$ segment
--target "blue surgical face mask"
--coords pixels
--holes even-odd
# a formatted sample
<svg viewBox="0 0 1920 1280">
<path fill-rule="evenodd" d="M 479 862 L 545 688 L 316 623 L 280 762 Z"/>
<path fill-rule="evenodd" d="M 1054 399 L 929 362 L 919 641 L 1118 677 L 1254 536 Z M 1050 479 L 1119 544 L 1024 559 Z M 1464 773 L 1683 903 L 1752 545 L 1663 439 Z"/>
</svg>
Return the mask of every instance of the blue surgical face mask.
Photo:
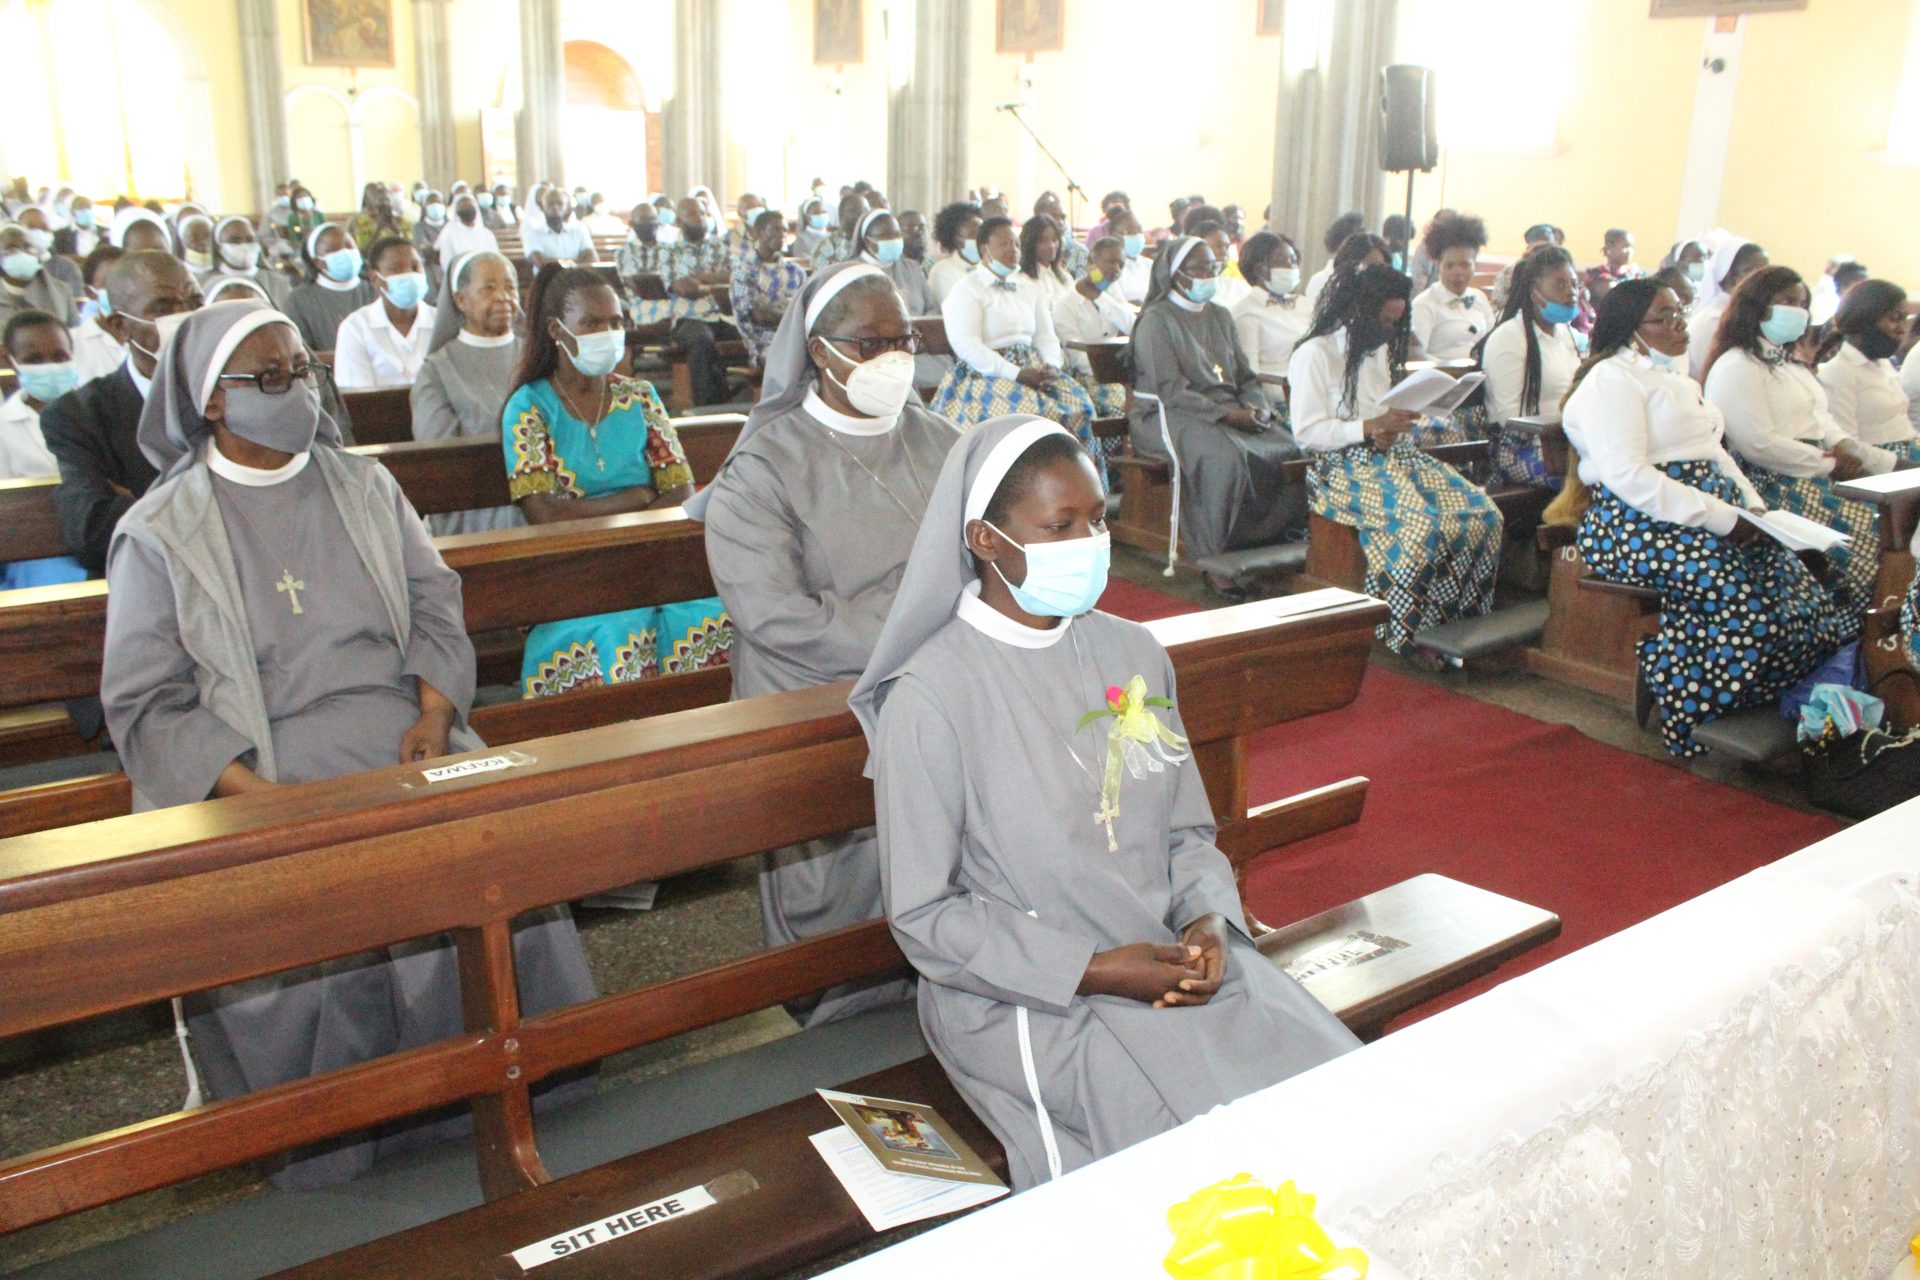
<svg viewBox="0 0 1920 1280">
<path fill-rule="evenodd" d="M 472 196 L 478 206 L 482 208 L 491 208 L 495 203 L 495 197 L 490 193 L 482 192 Z"/>
<path fill-rule="evenodd" d="M 303 212 L 308 212 L 313 210 L 315 206 L 314 198 L 306 194 L 295 197 L 294 202 L 295 207 Z"/>
<path fill-rule="evenodd" d="M 1578 306 L 1571 303 L 1547 302 L 1540 305 L 1540 318 L 1549 324 L 1558 325 L 1569 324 L 1579 316 Z"/>
<path fill-rule="evenodd" d="M 587 377 L 600 377 L 611 373 L 618 364 L 626 348 L 626 335 L 621 329 L 614 329 L 588 334 L 575 334 L 562 323 L 561 329 L 574 339 L 577 349 L 577 354 L 570 354 L 569 358 L 578 372 Z"/>
<path fill-rule="evenodd" d="M 1645 353 L 1650 361 L 1658 368 L 1668 372 L 1684 373 L 1681 357 L 1670 355 L 1653 348 L 1648 347 Z"/>
<path fill-rule="evenodd" d="M 875 244 L 874 257 L 881 265 L 891 265 L 901 258 L 904 248 L 904 240 L 900 238 L 876 240 Z"/>
<path fill-rule="evenodd" d="M 424 207 L 423 216 L 428 223 L 435 224 L 443 223 L 446 218 L 446 207 L 443 203 L 431 202 Z"/>
<path fill-rule="evenodd" d="M 1211 301 L 1217 292 L 1217 279 L 1210 277 L 1204 278 L 1190 278 L 1184 291 L 1189 299 L 1195 302 L 1204 303 Z"/>
<path fill-rule="evenodd" d="M 998 278 L 1003 280 L 1009 278 L 1014 272 L 1016 268 L 996 259 L 989 259 L 986 264 L 989 270 Z"/>
<path fill-rule="evenodd" d="M 1792 344 L 1805 334 L 1810 324 L 1810 312 L 1806 308 L 1778 305 L 1773 305 L 1760 326 L 1761 333 L 1770 342 L 1783 346 Z"/>
<path fill-rule="evenodd" d="M 90 207 L 85 209 L 75 210 L 72 214 L 72 218 L 75 225 L 83 229 L 93 228 L 95 219 L 93 211 Z"/>
<path fill-rule="evenodd" d="M 345 282 L 353 279 L 359 275 L 362 267 L 362 255 L 356 247 L 349 246 L 323 255 L 320 260 L 323 272 L 331 279 L 337 282 Z"/>
<path fill-rule="evenodd" d="M 1405 268 L 1404 261 L 1404 256 L 1401 252 L 1396 252 L 1391 255 L 1390 262 L 1394 270 L 1404 272 Z"/>
<path fill-rule="evenodd" d="M 74 363 L 70 360 L 55 363 L 27 364 L 15 366 L 21 388 L 27 397 L 43 403 L 49 402 L 71 391 L 77 384 L 77 376 Z"/>
<path fill-rule="evenodd" d="M 1143 253 L 1145 245 L 1145 238 L 1144 233 L 1135 233 L 1122 236 L 1123 252 L 1127 258 L 1137 258 Z"/>
<path fill-rule="evenodd" d="M 656 206 L 657 220 L 662 226 L 675 224 L 676 216 L 673 210 Z"/>
<path fill-rule="evenodd" d="M 408 310 L 418 305 L 425 296 L 427 284 L 425 273 L 409 272 L 384 277 L 384 295 L 393 306 L 402 310 Z"/>
<path fill-rule="evenodd" d="M 10 279 L 18 283 L 24 284 L 32 280 L 41 270 L 40 258 L 30 250 L 17 250 L 0 255 L 0 270 Z"/>
<path fill-rule="evenodd" d="M 817 212 L 809 215 L 808 226 L 815 230 L 825 230 L 829 224 L 829 216 L 822 212 Z"/>
<path fill-rule="evenodd" d="M 1076 617 L 1094 608 L 1107 586 L 1111 550 L 1110 535 L 1104 532 L 1087 537 L 1022 546 L 989 522 L 982 522 L 1026 555 L 1026 573 L 1019 586 L 1007 580 L 997 564 L 993 565 L 1021 610 L 1033 616 Z"/>
<path fill-rule="evenodd" d="M 959 255 L 966 262 L 976 264 L 980 261 L 980 257 L 977 244 L 971 241 L 962 243 L 959 249 Z"/>
<path fill-rule="evenodd" d="M 1684 264 L 1684 271 L 1690 282 L 1697 284 L 1703 282 L 1706 276 L 1706 265 L 1704 261 L 1695 261 Z"/>
</svg>

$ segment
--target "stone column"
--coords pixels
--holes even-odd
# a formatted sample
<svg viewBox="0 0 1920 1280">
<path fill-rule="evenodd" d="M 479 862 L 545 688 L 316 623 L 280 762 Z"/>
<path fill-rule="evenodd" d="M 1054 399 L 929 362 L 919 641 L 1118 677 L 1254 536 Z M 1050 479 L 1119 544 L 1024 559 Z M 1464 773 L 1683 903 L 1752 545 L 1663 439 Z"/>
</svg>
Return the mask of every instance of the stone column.
<svg viewBox="0 0 1920 1280">
<path fill-rule="evenodd" d="M 422 178 L 430 187 L 444 192 L 456 178 L 457 159 L 451 65 L 451 47 L 447 13 L 450 0 L 413 0 L 417 93 L 422 150 Z"/>
<path fill-rule="evenodd" d="M 275 185 L 289 177 L 290 160 L 281 69 L 276 0 L 235 0 L 241 49 L 244 100 L 247 113 L 254 207 L 263 217 L 271 206 Z"/>
<path fill-rule="evenodd" d="M 673 38 L 674 63 L 673 94 L 665 105 L 662 177 L 665 191 L 677 201 L 696 185 L 708 185 L 724 202 L 725 158 L 722 122 L 722 5 L 716 0 L 675 0 Z"/>
<path fill-rule="evenodd" d="M 561 118 L 565 97 L 560 0 L 520 0 L 522 73 L 522 101 L 516 130 L 518 185 L 523 191 L 536 181 L 544 179 L 565 183 L 561 145 Z"/>
<path fill-rule="evenodd" d="M 912 28 L 889 32 L 889 37 L 913 41 L 912 77 L 908 84 L 892 89 L 888 117 L 888 157 L 886 187 L 892 209 L 918 208 L 930 219 L 942 204 L 963 197 L 967 188 L 968 34 L 970 0 L 912 0 Z"/>
</svg>

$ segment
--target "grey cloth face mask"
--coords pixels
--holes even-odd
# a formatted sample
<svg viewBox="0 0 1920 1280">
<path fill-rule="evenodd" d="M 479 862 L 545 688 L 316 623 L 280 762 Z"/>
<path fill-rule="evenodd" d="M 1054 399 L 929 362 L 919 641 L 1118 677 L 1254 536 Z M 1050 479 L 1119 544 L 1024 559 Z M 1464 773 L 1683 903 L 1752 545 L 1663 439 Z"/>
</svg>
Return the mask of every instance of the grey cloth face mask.
<svg viewBox="0 0 1920 1280">
<path fill-rule="evenodd" d="M 285 394 L 270 395 L 253 386 L 227 386 L 225 425 L 236 435 L 255 444 L 287 454 L 299 454 L 309 450 L 316 436 L 320 415 L 319 392 L 311 378 L 297 379 Z"/>
</svg>

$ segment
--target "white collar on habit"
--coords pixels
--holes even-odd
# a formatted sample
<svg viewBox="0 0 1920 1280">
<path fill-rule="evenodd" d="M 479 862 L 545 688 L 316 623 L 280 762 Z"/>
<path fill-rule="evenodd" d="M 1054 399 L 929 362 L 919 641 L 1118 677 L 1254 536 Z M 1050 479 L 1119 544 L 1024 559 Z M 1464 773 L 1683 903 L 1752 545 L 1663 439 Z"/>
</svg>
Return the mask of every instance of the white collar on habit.
<svg viewBox="0 0 1920 1280">
<path fill-rule="evenodd" d="M 336 281 L 323 272 L 317 276 L 317 282 L 322 288 L 338 292 L 351 292 L 359 287 L 361 280 L 357 276 L 347 281 Z"/>
<path fill-rule="evenodd" d="M 898 416 L 891 419 L 857 417 L 842 413 L 832 408 L 819 395 L 816 387 L 810 387 L 804 397 L 802 407 L 810 416 L 830 429 L 847 435 L 871 437 L 885 435 L 894 430 L 899 420 Z"/>
<path fill-rule="evenodd" d="M 1201 313 L 1208 304 L 1204 302 L 1196 301 L 1186 296 L 1176 289 L 1170 287 L 1166 296 L 1177 306 L 1190 313 Z"/>
<path fill-rule="evenodd" d="M 476 334 L 462 327 L 457 334 L 457 340 L 466 345 L 483 348 L 495 348 L 508 345 L 515 341 L 516 336 L 510 328 L 501 334 L 490 337 Z"/>
<path fill-rule="evenodd" d="M 245 487 L 263 488 L 275 486 L 297 477 L 307 466 L 311 458 L 311 451 L 306 451 L 293 455 L 289 462 L 278 468 L 265 470 L 248 467 L 226 458 L 211 437 L 205 442 L 203 457 L 209 468 L 215 475 Z"/>
<path fill-rule="evenodd" d="M 1036 630 L 1004 615 L 980 599 L 981 583 L 976 580 L 965 586 L 956 608 L 957 617 L 987 637 L 1019 648 L 1042 649 L 1055 646 L 1067 633 L 1074 619 L 1064 618 L 1052 629 Z"/>
</svg>

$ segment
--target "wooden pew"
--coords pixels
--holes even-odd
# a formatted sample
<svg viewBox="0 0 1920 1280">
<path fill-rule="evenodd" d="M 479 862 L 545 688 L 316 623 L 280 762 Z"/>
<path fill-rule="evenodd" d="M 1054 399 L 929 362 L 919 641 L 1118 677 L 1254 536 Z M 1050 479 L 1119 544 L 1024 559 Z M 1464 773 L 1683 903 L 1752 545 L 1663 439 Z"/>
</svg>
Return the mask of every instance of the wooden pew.
<svg viewBox="0 0 1920 1280">
<path fill-rule="evenodd" d="M 1867 674 L 1875 693 L 1887 703 L 1889 721 L 1902 728 L 1920 724 L 1920 679 L 1886 678 L 1898 672 L 1913 674 L 1900 626 L 1901 608 L 1917 571 L 1911 549 L 1920 515 L 1920 469 L 1893 473 L 1879 483 L 1855 481 L 1834 485 L 1837 495 L 1876 507 L 1879 563 L 1872 606 L 1868 613 L 1861 644 Z"/>
<path fill-rule="evenodd" d="M 0 563 L 68 555 L 68 550 L 53 498 L 59 483 L 57 475 L 27 479 L 0 480 L 0 540 Z"/>
<path fill-rule="evenodd" d="M 838 984 L 900 970 L 903 959 L 879 921 L 524 1021 L 517 1012 L 509 922 L 524 911 L 646 877 L 667 877 L 872 822 L 871 785 L 860 775 L 866 750 L 840 684 L 528 742 L 523 766 L 434 785 L 413 765 L 0 841 L 0 1036 L 18 1035 L 421 935 L 455 931 L 471 1028 L 465 1035 L 318 1077 L 0 1162 L 0 1232 L 16 1230 L 331 1135 L 473 1098 L 483 1185 L 494 1199 L 547 1181 L 531 1126 L 527 1086 L 579 1064 Z M 1344 706 L 1356 695 L 1383 605 L 1345 596 L 1316 611 L 1281 617 L 1270 602 L 1156 622 L 1180 675 L 1183 717 L 1230 855 L 1242 869 L 1253 852 L 1357 818 L 1367 781 L 1355 778 L 1251 815 L 1245 805 L 1246 738 L 1271 724 Z M 553 832 L 567 832 L 567 857 L 554 857 Z"/>
<path fill-rule="evenodd" d="M 1657 630 L 1659 623 L 1659 593 L 1647 589 L 1595 578 L 1583 563 L 1571 529 L 1543 524 L 1537 531 L 1538 547 L 1551 558 L 1548 581 L 1548 621 L 1538 644 L 1526 649 L 1526 668 L 1534 674 L 1592 692 L 1630 708 L 1634 705 L 1640 641 Z M 1573 460 L 1565 432 L 1559 423 L 1538 419 L 1516 419 L 1505 424 L 1503 429 L 1538 438 L 1544 463 L 1551 475 L 1568 475 Z"/>
<path fill-rule="evenodd" d="M 351 423 L 352 434 L 355 444 L 362 445 L 395 443 L 412 439 L 410 399 L 410 386 L 339 392 Z"/>
</svg>

